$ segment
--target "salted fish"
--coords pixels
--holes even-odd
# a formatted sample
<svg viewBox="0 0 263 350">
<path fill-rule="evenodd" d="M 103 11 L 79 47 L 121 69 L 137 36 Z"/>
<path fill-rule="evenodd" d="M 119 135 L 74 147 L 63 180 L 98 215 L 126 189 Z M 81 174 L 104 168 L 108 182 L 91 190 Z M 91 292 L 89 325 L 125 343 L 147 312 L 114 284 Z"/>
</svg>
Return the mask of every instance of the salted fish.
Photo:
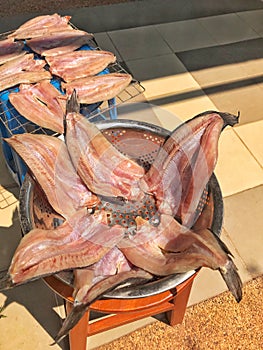
<svg viewBox="0 0 263 350">
<path fill-rule="evenodd" d="M 238 122 L 238 117 L 228 113 L 209 111 L 201 114 L 184 123 L 174 130 L 161 148 L 150 169 L 140 181 L 141 188 L 146 192 L 155 196 L 159 212 L 175 216 L 186 226 L 190 228 L 194 223 L 196 216 L 196 210 L 203 191 L 214 170 L 217 161 L 218 149 L 218 140 L 222 130 L 227 124 L 232 126 Z"/>
<path fill-rule="evenodd" d="M 72 16 L 61 16 L 56 13 L 52 15 L 43 15 L 35 17 L 27 21 L 18 28 L 13 32 L 9 34 L 8 38 L 24 39 L 40 37 L 49 33 L 54 32 L 60 31 L 64 29 L 74 29 L 69 25 L 69 21 Z"/>
<path fill-rule="evenodd" d="M 26 54 L 26 51 L 23 50 L 24 44 L 23 42 L 18 41 L 14 41 L 14 39 L 12 38 L 7 38 L 9 39 L 1 40 L 0 41 L 0 65 L 13 59 L 24 55 Z"/>
<path fill-rule="evenodd" d="M 64 96 L 47 80 L 45 80 L 33 85 L 34 84 L 21 84 L 18 92 L 10 93 L 9 95 L 9 99 L 11 103 L 21 115 L 25 117 L 29 120 L 40 126 L 51 130 L 58 133 L 63 134 L 64 130 L 64 122 L 63 122 L 66 109 L 66 101 L 62 97 Z"/>
<path fill-rule="evenodd" d="M 76 172 L 71 161 L 67 148 L 64 142 L 58 138 L 42 134 L 35 134 L 26 133 L 14 135 L 10 138 L 4 139 L 19 155 L 24 161 L 32 172 L 54 210 L 65 218 L 71 217 L 75 212 L 84 207 L 93 207 L 98 203 L 98 199 L 96 195 L 92 194 L 82 181 Z"/>
<path fill-rule="evenodd" d="M 60 77 L 67 82 L 82 78 L 88 76 L 92 76 L 104 70 L 110 63 L 113 63 L 117 60 L 113 53 L 107 51 L 99 50 L 78 50 L 60 55 L 47 57 L 46 60 L 50 67 L 49 69 L 52 74 Z"/>
<path fill-rule="evenodd" d="M 60 271 L 77 268 L 85 267 L 95 263 L 101 259 L 124 235 L 124 228 L 116 225 L 112 227 L 107 226 L 107 216 L 106 212 L 97 213 L 96 215 L 90 215 L 86 209 L 82 209 L 75 213 L 59 227 L 49 230 L 35 228 L 22 238 L 15 252 L 8 271 L 9 281 L 9 285 L 7 284 L 1 287 L 6 288 L 25 283 L 34 279 L 53 274 Z"/>
<path fill-rule="evenodd" d="M 44 60 L 34 59 L 34 54 L 26 54 L 19 57 L 15 58 L 7 62 L 0 66 L 0 77 L 1 75 L 0 84 L 0 91 L 5 90 L 20 84 L 27 84 L 34 83 L 38 82 L 42 80 L 50 80 L 52 77 L 50 72 L 44 69 L 46 63 Z"/>
<path fill-rule="evenodd" d="M 202 229 L 195 232 L 181 225 L 171 216 L 162 214 L 160 218 L 160 225 L 155 228 L 147 221 L 138 216 L 136 219 L 137 228 L 135 236 L 125 236 L 117 245 L 129 261 L 133 264 L 157 276 L 164 276 L 175 273 L 184 273 L 202 267 L 208 267 L 215 270 L 219 270 L 229 289 L 238 302 L 242 297 L 242 283 L 237 271 L 237 269 L 231 258 L 231 254 L 225 244 L 208 229 Z"/>
<path fill-rule="evenodd" d="M 65 139 L 67 147 L 73 163 L 79 175 L 90 190 L 99 195 L 109 197 L 121 197 L 130 200 L 137 200 L 143 193 L 138 186 L 138 181 L 144 174 L 144 170 L 141 166 L 118 151 L 106 138 L 97 127 L 94 123 L 89 122 L 85 117 L 75 112 L 71 112 L 66 115 L 66 132 Z"/>
<path fill-rule="evenodd" d="M 39 37 L 27 40 L 26 43 L 33 51 L 43 56 L 52 56 L 59 55 L 76 50 L 93 38 L 93 35 L 84 31 L 79 30 L 75 29 L 67 29 L 65 30 L 61 30 L 57 32 L 53 32 Z"/>
<path fill-rule="evenodd" d="M 89 104 L 104 101 L 111 99 L 115 97 L 120 93 L 129 85 L 132 80 L 132 76 L 130 74 L 122 73 L 109 73 L 107 74 L 99 75 L 92 77 L 88 77 L 75 80 L 69 83 L 62 83 L 62 88 L 65 90 L 68 97 L 72 95 L 73 91 L 76 90 L 78 97 L 79 102 Z"/>
</svg>

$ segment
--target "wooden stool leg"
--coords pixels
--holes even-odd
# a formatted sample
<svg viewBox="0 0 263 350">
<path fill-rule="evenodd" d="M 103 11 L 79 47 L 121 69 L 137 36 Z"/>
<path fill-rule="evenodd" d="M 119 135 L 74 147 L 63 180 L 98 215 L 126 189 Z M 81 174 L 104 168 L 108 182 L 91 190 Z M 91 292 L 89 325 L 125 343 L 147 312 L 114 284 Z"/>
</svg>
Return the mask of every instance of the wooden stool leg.
<svg viewBox="0 0 263 350">
<path fill-rule="evenodd" d="M 73 327 L 69 333 L 69 336 L 70 350 L 86 350 L 87 338 L 87 333 L 89 318 L 89 311 L 87 311 L 74 328 Z M 72 308 L 72 304 L 70 302 L 66 301 L 66 308 L 67 314 L 69 313 Z"/>
<path fill-rule="evenodd" d="M 175 297 L 171 301 L 174 305 L 173 309 L 167 313 L 168 320 L 170 325 L 173 326 L 177 324 L 182 323 L 185 313 L 190 293 L 193 281 L 193 279 L 185 288 L 181 290 L 179 294 L 175 295 Z"/>
</svg>

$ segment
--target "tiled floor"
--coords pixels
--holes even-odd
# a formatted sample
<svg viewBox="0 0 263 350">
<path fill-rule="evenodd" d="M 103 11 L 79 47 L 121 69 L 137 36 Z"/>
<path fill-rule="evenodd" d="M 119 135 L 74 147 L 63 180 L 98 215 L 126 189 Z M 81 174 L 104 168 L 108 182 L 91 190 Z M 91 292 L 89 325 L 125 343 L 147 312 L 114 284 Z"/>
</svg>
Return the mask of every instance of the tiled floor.
<svg viewBox="0 0 263 350">
<path fill-rule="evenodd" d="M 154 118 L 142 108 L 134 119 L 150 121 L 171 130 L 182 120 L 185 120 L 202 111 L 213 109 L 235 113 L 241 112 L 240 125 L 224 131 L 221 137 L 219 147 L 219 159 L 215 172 L 219 180 L 224 198 L 225 212 L 222 238 L 233 253 L 243 281 L 247 281 L 263 273 L 262 249 L 263 171 L 263 116 L 262 112 L 263 90 L 263 20 L 263 3 L 259 1 L 227 1 L 214 2 L 213 8 L 209 5 L 210 1 L 201 0 L 196 8 L 191 1 L 165 1 L 167 6 L 161 6 L 159 1 L 152 1 L 145 13 L 145 1 L 93 8 L 73 9 L 62 13 L 72 14 L 72 22 L 83 29 L 95 32 L 95 37 L 101 47 L 114 52 L 136 79 L 140 80 L 146 91 L 139 100 L 147 100 L 157 108 Z M 4 312 L 7 318 L 0 319 L 0 350 L 28 350 L 33 349 L 46 350 L 60 326 L 63 301 L 56 297 L 42 282 L 38 281 L 0 294 L 0 305 L 6 302 L 7 306 Z M 20 231 L 17 210 L 18 190 L 1 157 L 0 190 L 0 270 L 6 269 L 20 237 Z M 216 295 L 227 289 L 219 274 L 203 268 L 195 281 L 188 305 L 196 303 Z M 130 325 L 89 338 L 89 350 L 132 330 Z M 24 14 L 1 20 L 0 28 L 2 32 L 14 28 L 33 15 Z M 155 320 L 147 319 L 137 324 L 133 324 L 134 328 Z M 67 343 L 53 348 L 67 349 Z M 16 328 L 16 337 L 11 336 Z"/>
</svg>

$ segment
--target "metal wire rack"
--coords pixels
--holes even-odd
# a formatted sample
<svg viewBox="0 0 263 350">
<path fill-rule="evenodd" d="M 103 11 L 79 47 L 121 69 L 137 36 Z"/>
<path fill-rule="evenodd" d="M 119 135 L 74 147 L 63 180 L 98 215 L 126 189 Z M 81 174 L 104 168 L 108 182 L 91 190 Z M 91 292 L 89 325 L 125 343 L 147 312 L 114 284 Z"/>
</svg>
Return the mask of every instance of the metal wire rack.
<svg viewBox="0 0 263 350">
<path fill-rule="evenodd" d="M 133 79 L 129 86 L 125 88 L 122 92 L 115 97 L 113 99 L 90 105 L 81 104 L 81 113 L 83 114 L 92 121 L 107 119 L 117 119 L 117 108 L 119 105 L 132 99 L 143 93 L 145 90 L 139 81 Z M 12 88 L 0 93 L 0 120 L 6 129 L 7 134 L 2 136 L 9 137 L 14 134 L 27 132 L 32 133 L 42 133 L 50 135 L 57 135 L 49 130 L 39 126 L 21 116 L 8 100 L 8 96 L 10 92 L 17 91 Z M 128 73 L 119 62 L 111 64 L 105 69 L 105 73 Z M 94 38 L 89 40 L 88 40 L 86 45 L 93 50 L 102 50 Z M 6 39 L 13 31 L 0 34 L 0 40 Z M 70 24 L 75 29 L 79 29 L 71 23 Z M 57 81 L 61 78 L 54 77 Z"/>
</svg>

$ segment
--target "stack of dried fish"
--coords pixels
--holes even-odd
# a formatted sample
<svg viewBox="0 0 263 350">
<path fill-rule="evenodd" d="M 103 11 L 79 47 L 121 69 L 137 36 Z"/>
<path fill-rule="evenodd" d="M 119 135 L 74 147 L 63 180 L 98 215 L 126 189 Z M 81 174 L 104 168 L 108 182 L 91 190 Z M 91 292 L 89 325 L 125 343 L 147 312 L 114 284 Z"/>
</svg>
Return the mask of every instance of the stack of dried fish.
<svg viewBox="0 0 263 350">
<path fill-rule="evenodd" d="M 63 116 L 65 112 L 65 102 L 74 88 L 78 93 L 80 102 L 84 104 L 93 104 L 112 99 L 127 87 L 132 81 L 131 75 L 124 72 L 118 73 L 111 73 L 105 70 L 109 65 L 117 62 L 114 53 L 93 48 L 95 44 L 90 45 L 94 35 L 75 28 L 69 23 L 70 16 L 61 16 L 57 14 L 34 17 L 9 35 L 5 40 L 0 41 L 0 91 L 9 91 L 11 103 L 22 116 L 40 126 L 51 130 L 57 133 L 63 133 Z"/>
<path fill-rule="evenodd" d="M 238 302 L 242 297 L 242 284 L 230 252 L 223 242 L 210 231 L 211 212 L 205 210 L 197 222 L 195 214 L 201 195 L 216 165 L 218 140 L 221 132 L 226 125 L 232 126 L 238 122 L 238 118 L 231 114 L 211 111 L 203 113 L 191 119 L 173 131 L 159 150 L 155 160 L 148 172 L 133 160 L 119 152 L 105 137 L 98 128 L 79 113 L 75 92 L 68 107 L 66 118 L 65 142 L 46 135 L 15 135 L 6 140 L 25 161 L 45 194 L 49 204 L 66 219 L 59 227 L 48 230 L 35 228 L 22 239 L 14 255 L 8 273 L 0 282 L 1 289 L 8 288 L 61 271 L 70 269 L 74 271 L 74 307 L 66 319 L 55 341 L 59 342 L 79 320 L 92 302 L 125 281 L 145 282 L 160 276 L 186 272 L 201 267 L 208 267 L 215 270 L 219 270 L 229 289 Z M 104 197 L 111 201 L 120 200 L 125 204 L 138 203 L 149 197 L 155 204 L 158 215 L 153 222 L 146 220 L 138 214 L 131 228 L 115 222 L 109 223 L 107 208 L 100 209 L 100 204 Z"/>
</svg>

